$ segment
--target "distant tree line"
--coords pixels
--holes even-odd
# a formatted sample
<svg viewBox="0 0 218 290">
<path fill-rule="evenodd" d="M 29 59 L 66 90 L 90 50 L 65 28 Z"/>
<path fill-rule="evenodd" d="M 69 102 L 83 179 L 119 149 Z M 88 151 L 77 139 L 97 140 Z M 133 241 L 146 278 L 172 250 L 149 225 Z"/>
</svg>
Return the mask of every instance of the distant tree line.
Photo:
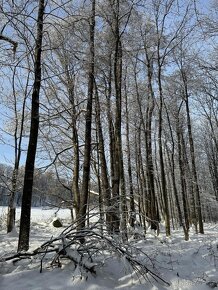
<svg viewBox="0 0 218 290">
<path fill-rule="evenodd" d="M 63 186 L 57 178 L 55 173 L 50 171 L 43 172 L 40 170 L 35 169 L 34 182 L 33 188 L 32 207 L 42 207 L 46 206 L 51 207 L 63 207 L 65 208 L 71 206 L 72 195 L 71 191 L 63 187 Z M 13 167 L 5 164 L 0 164 L 0 206 L 8 206 L 10 196 L 12 175 L 13 173 Z M 19 171 L 18 180 L 18 184 L 15 201 L 16 206 L 21 206 L 23 188 L 24 168 L 25 167 L 21 166 Z M 62 183 L 67 184 L 66 180 L 62 179 Z"/>
</svg>

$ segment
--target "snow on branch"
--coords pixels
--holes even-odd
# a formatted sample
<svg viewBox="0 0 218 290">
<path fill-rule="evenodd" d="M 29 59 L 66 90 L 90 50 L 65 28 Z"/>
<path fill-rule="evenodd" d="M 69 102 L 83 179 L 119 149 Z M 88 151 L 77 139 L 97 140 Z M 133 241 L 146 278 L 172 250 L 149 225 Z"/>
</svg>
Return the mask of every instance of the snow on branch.
<svg viewBox="0 0 218 290">
<path fill-rule="evenodd" d="M 112 237 L 104 230 L 100 229 L 100 223 L 96 223 L 92 226 L 81 230 L 77 230 L 75 225 L 73 224 L 64 230 L 59 236 L 44 243 L 38 248 L 32 252 L 21 252 L 8 257 L 1 257 L 0 262 L 12 260 L 17 260 L 16 261 L 34 256 L 41 260 L 40 264 L 41 264 L 40 272 L 42 272 L 44 260 L 46 260 L 46 267 L 53 267 L 62 267 L 67 259 L 74 263 L 75 269 L 79 270 L 82 276 L 86 273 L 97 274 L 97 269 L 104 265 L 104 260 L 111 256 L 115 256 L 126 266 L 140 279 L 140 277 L 150 282 L 150 278 L 158 282 L 168 286 L 170 285 L 167 281 L 154 272 L 146 264 L 147 262 L 150 266 L 152 261 L 149 261 L 148 255 L 130 243 L 123 243 L 119 237 Z M 86 242 L 81 243 L 81 239 Z"/>
</svg>

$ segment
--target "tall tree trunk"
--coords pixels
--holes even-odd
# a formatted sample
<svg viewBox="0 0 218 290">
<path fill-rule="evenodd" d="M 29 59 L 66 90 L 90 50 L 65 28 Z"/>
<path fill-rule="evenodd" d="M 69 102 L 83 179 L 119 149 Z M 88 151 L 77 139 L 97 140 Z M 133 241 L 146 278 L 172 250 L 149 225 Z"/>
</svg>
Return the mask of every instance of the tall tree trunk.
<svg viewBox="0 0 218 290">
<path fill-rule="evenodd" d="M 110 143 L 109 142 L 110 154 L 110 164 L 111 186 L 111 206 L 110 211 L 111 219 L 110 224 L 111 222 L 110 229 L 110 233 L 119 233 L 120 218 L 119 207 L 119 186 L 118 188 L 118 192 L 116 191 L 117 185 L 116 187 L 117 181 L 115 178 L 116 174 L 117 174 L 116 170 L 115 159 L 116 161 L 115 150 L 115 132 L 112 115 L 111 106 L 112 84 L 112 59 L 110 56 L 109 65 L 108 87 L 107 98 L 107 116 L 109 133 L 109 137 Z"/>
<path fill-rule="evenodd" d="M 122 46 L 118 35 L 115 37 L 118 37 L 116 40 L 115 54 L 114 67 L 115 88 L 116 98 L 116 105 L 114 133 L 115 141 L 114 148 L 115 146 L 114 153 L 114 165 L 113 163 L 114 171 L 114 179 L 112 182 L 112 194 L 115 207 L 115 209 L 118 205 L 120 207 L 121 206 L 120 202 L 122 202 L 120 198 L 120 194 L 122 194 L 120 191 L 121 182 L 120 178 L 121 178 L 122 163 L 121 150 L 122 150 L 121 139 L 121 91 L 122 69 Z M 114 230 L 119 232 L 118 225 L 118 221 L 120 227 L 120 221 L 118 220 L 116 221 Z M 118 209 L 118 207 L 116 211 L 120 211 Z M 119 218 L 120 220 L 120 215 Z"/>
<path fill-rule="evenodd" d="M 150 221 L 151 229 L 158 230 L 159 225 L 158 224 L 159 220 L 158 213 L 158 207 L 156 201 L 155 191 L 154 178 L 153 152 L 152 151 L 152 122 L 154 107 L 154 96 L 152 84 L 152 69 L 149 57 L 148 56 L 147 49 L 145 46 L 147 65 L 148 93 L 147 106 L 145 115 L 146 119 L 144 121 L 144 114 L 142 110 L 142 104 L 140 98 L 136 74 L 136 64 L 134 70 L 134 74 L 136 90 L 136 94 L 142 126 L 143 131 L 145 140 L 146 152 L 146 179 L 147 187 L 146 185 L 147 190 L 146 202 L 146 215 Z"/>
<path fill-rule="evenodd" d="M 166 231 L 166 235 L 170 237 L 170 221 L 169 206 L 168 202 L 167 185 L 165 173 L 165 169 L 163 153 L 162 135 L 163 125 L 163 116 L 162 118 L 163 110 L 163 103 L 164 105 L 162 86 L 161 74 L 160 55 L 158 58 L 159 65 L 158 74 L 158 79 L 159 95 L 160 99 L 159 106 L 159 119 L 158 138 L 159 153 L 160 165 L 160 170 L 161 186 L 164 204 L 164 215 Z"/>
<path fill-rule="evenodd" d="M 75 75 L 71 76 L 69 72 L 69 67 L 66 67 L 67 85 L 68 92 L 71 108 L 70 113 L 71 111 L 71 121 L 72 133 L 73 153 L 73 159 L 74 163 L 73 174 L 72 188 L 73 196 L 73 208 L 75 208 L 76 218 L 80 217 L 79 216 L 80 206 L 80 199 L 79 178 L 79 167 L 80 163 L 79 156 L 80 158 L 79 149 L 79 144 L 77 128 L 77 124 L 76 115 L 77 115 L 75 103 Z"/>
<path fill-rule="evenodd" d="M 104 227 L 104 222 L 105 220 L 104 215 L 105 217 L 104 210 L 104 203 L 103 188 L 101 180 L 101 175 L 100 154 L 99 143 L 98 131 L 96 131 L 96 143 L 97 141 L 96 149 L 97 161 L 95 167 L 96 168 L 95 170 L 97 178 L 98 190 L 98 199 L 100 218 L 100 230 L 102 235 L 103 235 Z M 97 119 L 96 122 L 97 124 Z M 107 223 L 106 224 L 107 226 Z"/>
<path fill-rule="evenodd" d="M 33 178 L 34 174 L 35 160 L 37 146 L 39 123 L 39 99 L 41 83 L 41 58 L 42 50 L 43 28 L 43 21 L 45 6 L 44 0 L 39 0 L 39 5 L 37 23 L 37 30 L 35 54 L 34 67 L 34 80 L 32 97 L 31 118 L 30 134 L 27 154 L 25 170 L 24 182 L 22 202 L 21 212 L 20 227 L 18 247 L 18 251 L 27 251 L 29 248 L 30 221 L 31 215 L 31 202 L 32 198 Z"/>
<path fill-rule="evenodd" d="M 196 198 L 197 212 L 198 216 L 199 232 L 202 234 L 204 234 L 203 220 L 202 217 L 201 204 L 200 193 L 198 181 L 196 165 L 195 158 L 195 154 L 194 143 L 192 135 L 192 130 L 190 114 L 189 105 L 189 97 L 186 89 L 186 99 L 185 99 L 187 118 L 187 124 L 188 128 L 189 142 L 190 147 L 191 161 L 192 166 L 193 186 Z"/>
<path fill-rule="evenodd" d="M 187 211 L 189 219 L 189 220 L 190 225 L 193 221 L 194 226 L 195 224 L 196 233 L 198 232 L 197 225 L 197 221 L 196 206 L 194 192 L 192 178 L 192 173 L 189 162 L 190 161 L 189 158 L 187 150 L 187 146 L 186 142 L 184 138 L 184 134 L 181 134 L 181 142 L 183 158 L 184 166 L 185 170 L 184 171 L 184 180 L 185 178 L 187 185 L 186 184 L 187 189 L 186 190 L 187 194 L 186 192 L 187 199 L 186 197 L 187 207 Z"/>
<path fill-rule="evenodd" d="M 184 234 L 185 236 L 185 240 L 188 240 L 189 238 L 189 217 L 188 212 L 187 195 L 187 191 L 185 173 L 184 153 L 182 152 L 186 149 L 184 147 L 183 149 L 182 137 L 183 139 L 182 133 L 181 124 L 180 126 L 179 115 L 177 119 L 177 125 L 176 123 L 177 128 L 176 130 L 177 134 L 178 146 L 178 150 L 179 166 L 180 174 L 181 192 L 183 205 L 184 217 L 185 223 L 183 223 Z"/>
<path fill-rule="evenodd" d="M 133 182 L 132 173 L 131 154 L 130 144 L 129 129 L 129 113 L 128 109 L 129 107 L 128 100 L 127 91 L 125 88 L 126 104 L 126 133 L 127 151 L 128 170 L 129 183 L 129 187 L 130 203 L 130 215 L 129 222 L 131 227 L 134 227 L 135 225 L 136 219 L 135 202 L 134 197 Z"/>
<path fill-rule="evenodd" d="M 99 155 L 102 179 L 102 185 L 103 197 L 104 207 L 106 207 L 106 223 L 108 231 L 111 234 L 113 230 L 112 227 L 112 222 L 113 218 L 111 208 L 111 192 L 110 185 L 108 177 L 108 172 L 106 159 L 105 154 L 105 150 L 104 139 L 103 135 L 101 119 L 100 110 L 100 105 L 97 87 L 95 86 L 95 101 L 96 107 L 95 105 L 96 111 L 96 124 L 98 136 L 99 144 L 98 151 L 99 149 Z"/>
<path fill-rule="evenodd" d="M 169 115 L 167 108 L 166 107 L 166 111 L 168 123 L 170 131 L 171 140 L 172 146 L 171 152 L 170 153 L 168 149 L 167 151 L 169 163 L 169 166 L 171 175 L 173 190 L 175 198 L 177 210 L 178 210 L 178 214 L 179 222 L 180 226 L 183 226 L 183 222 L 182 213 L 179 201 L 178 191 L 176 182 L 175 169 L 175 159 L 174 161 L 175 155 L 175 145 L 173 133 Z"/>
<path fill-rule="evenodd" d="M 150 213 L 149 213 L 151 221 L 151 229 L 160 231 L 159 230 L 159 221 L 158 206 L 156 202 L 155 186 L 154 179 L 154 169 L 153 160 L 152 137 L 152 125 L 153 113 L 155 106 L 155 99 L 152 82 L 153 74 L 152 61 L 149 56 L 148 49 L 145 45 L 146 59 L 147 70 L 148 88 L 148 101 L 146 113 L 146 129 L 145 133 L 146 147 L 146 153 L 147 173 L 147 177 L 148 189 L 150 200 Z"/>
<path fill-rule="evenodd" d="M 124 184 L 124 179 L 121 185 L 121 176 L 123 168 L 122 152 L 121 129 L 121 108 L 122 94 L 121 90 L 122 86 L 122 46 L 119 26 L 120 8 L 120 1 L 116 0 L 113 4 L 114 8 L 113 11 L 114 13 L 113 18 L 114 32 L 113 30 L 114 36 L 114 74 L 115 88 L 116 106 L 115 113 L 114 136 L 114 141 L 113 162 L 112 167 L 113 167 L 112 188 L 113 206 L 117 220 L 113 221 L 113 227 L 114 233 L 119 233 L 121 224 L 120 216 L 119 209 L 122 209 L 123 203 L 125 199 Z M 122 218 L 125 218 L 124 213 L 122 213 Z M 120 200 L 120 193 L 123 196 Z"/>
<path fill-rule="evenodd" d="M 17 105 L 15 93 L 15 90 L 14 93 L 15 105 L 16 125 L 14 136 L 15 142 L 15 160 L 13 172 L 12 177 L 12 188 L 10 194 L 8 206 L 7 225 L 7 231 L 8 233 L 12 231 L 13 231 L 15 225 L 16 213 L 16 198 L 17 186 L 20 163 L 22 148 L 21 149 L 23 134 L 24 127 L 25 113 L 25 109 L 27 96 L 27 92 L 29 80 L 29 76 L 28 74 L 25 91 L 24 95 L 25 95 L 22 107 L 21 122 L 19 135 L 18 132 L 18 122 Z"/>
<path fill-rule="evenodd" d="M 85 143 L 84 154 L 83 169 L 82 192 L 80 210 L 79 215 L 80 219 L 79 221 L 78 228 L 81 229 L 85 227 L 86 215 L 88 199 L 90 171 L 91 148 L 91 139 L 92 117 L 92 105 L 93 101 L 94 81 L 95 56 L 95 46 L 94 42 L 95 38 L 95 0 L 92 0 L 92 8 L 90 20 L 90 33 L 89 38 L 90 54 L 90 58 L 88 76 L 88 96 L 86 112 L 86 116 L 85 137 Z"/>
<path fill-rule="evenodd" d="M 128 213 L 127 205 L 126 190 L 125 177 L 123 160 L 122 143 L 121 141 L 120 152 L 120 189 L 121 197 L 120 195 L 121 207 L 121 220 L 120 227 L 122 235 L 122 238 L 124 242 L 127 241 L 128 237 L 127 232 L 127 211 Z"/>
<path fill-rule="evenodd" d="M 145 134 L 146 140 L 146 154 L 147 174 L 148 193 L 149 197 L 149 216 L 151 220 L 151 229 L 156 230 L 158 230 L 159 224 L 158 212 L 157 208 L 155 192 L 154 175 L 153 155 L 152 144 L 152 119 L 154 107 L 154 101 L 153 97 L 152 97 L 148 99 L 148 106 L 146 112 L 146 136 Z"/>
<path fill-rule="evenodd" d="M 141 127 L 142 121 L 141 121 L 137 129 L 135 130 L 137 130 L 135 138 L 135 142 L 136 160 L 136 165 L 137 177 L 139 181 L 139 196 L 138 198 L 139 202 L 139 206 L 140 216 L 144 229 L 144 233 L 146 233 L 146 228 L 147 210 L 148 206 L 147 205 L 147 185 L 146 181 L 145 172 L 143 164 L 141 148 L 141 142 L 142 144 L 141 135 Z"/>
<path fill-rule="evenodd" d="M 202 217 L 201 204 L 200 193 L 198 180 L 197 173 L 195 155 L 195 151 L 193 138 L 191 121 L 189 103 L 188 83 L 186 72 L 181 67 L 181 74 L 183 82 L 184 88 L 184 97 L 186 108 L 187 124 L 190 150 L 192 170 L 192 175 L 193 181 L 192 179 L 193 184 L 193 188 L 195 193 L 196 199 L 197 212 L 198 216 L 199 232 L 202 234 L 204 234 L 203 220 Z"/>
</svg>

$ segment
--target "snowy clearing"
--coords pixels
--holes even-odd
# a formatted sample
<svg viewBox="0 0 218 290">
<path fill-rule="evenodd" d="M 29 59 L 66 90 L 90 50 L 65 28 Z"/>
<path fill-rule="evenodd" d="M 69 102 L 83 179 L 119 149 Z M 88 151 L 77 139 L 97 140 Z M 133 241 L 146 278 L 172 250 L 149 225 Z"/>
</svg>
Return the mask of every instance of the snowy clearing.
<svg viewBox="0 0 218 290">
<path fill-rule="evenodd" d="M 44 260 L 42 268 L 42 273 L 40 273 L 41 260 L 34 257 L 13 263 L 12 261 L 5 262 L 1 262 L 0 273 L 0 289 L 15 290 L 59 290 L 63 289 L 90 290 L 126 289 L 139 290 L 143 289 L 150 290 L 162 289 L 177 290 L 201 290 L 212 289 L 218 282 L 218 224 L 207 224 L 205 227 L 205 235 L 197 235 L 191 232 L 189 241 L 184 241 L 182 230 L 176 230 L 172 232 L 172 238 L 167 239 L 162 232 L 157 238 L 152 233 L 148 233 L 145 238 L 130 241 L 131 245 L 146 253 L 144 260 L 149 268 L 171 284 L 168 286 L 158 283 L 148 276 L 149 281 L 146 281 L 132 272 L 125 257 L 118 258 L 108 253 L 102 256 L 102 260 L 101 267 L 96 268 L 96 275 L 90 273 L 86 273 L 81 276 L 81 272 L 77 267 L 75 271 L 74 263 L 68 261 L 59 268 L 51 268 Z M 52 237 L 56 237 L 62 232 L 64 228 L 53 228 L 52 221 L 54 217 L 55 210 L 34 208 L 32 210 L 31 247 L 30 251 L 35 249 Z M 6 208 L 0 207 L 0 219 L 1 223 L 0 234 L 0 258 L 16 253 L 18 233 L 5 234 L 4 221 Z M 56 214 L 62 221 L 65 226 L 69 225 L 70 217 L 70 210 L 61 210 Z"/>
</svg>

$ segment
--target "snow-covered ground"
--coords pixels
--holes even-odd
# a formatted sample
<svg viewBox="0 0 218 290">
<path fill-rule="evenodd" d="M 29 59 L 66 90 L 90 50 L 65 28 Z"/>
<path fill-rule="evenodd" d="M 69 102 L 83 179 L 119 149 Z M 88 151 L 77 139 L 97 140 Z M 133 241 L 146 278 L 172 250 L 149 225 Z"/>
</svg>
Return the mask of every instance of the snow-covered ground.
<svg viewBox="0 0 218 290">
<path fill-rule="evenodd" d="M 113 255 L 108 255 L 101 267 L 96 269 L 96 275 L 88 274 L 82 278 L 80 272 L 76 271 L 72 262 L 68 262 L 60 268 L 43 267 L 42 273 L 40 273 L 40 260 L 35 258 L 27 259 L 14 263 L 12 261 L 4 262 L 0 262 L 0 290 L 66 290 L 70 289 L 81 290 L 94 290 L 123 289 L 139 290 L 143 289 L 148 290 L 164 289 L 175 290 L 203 290 L 212 289 L 213 284 L 208 285 L 209 282 L 213 282 L 218 283 L 218 224 L 205 224 L 205 235 L 197 235 L 191 231 L 189 241 L 184 241 L 181 229 L 173 231 L 170 239 L 165 237 L 163 231 L 157 238 L 150 232 L 143 238 L 136 240 L 130 242 L 139 249 L 146 253 L 148 257 L 145 256 L 145 261 L 151 258 L 149 265 L 152 271 L 156 273 L 165 280 L 170 281 L 170 286 L 158 283 L 151 278 L 147 281 L 136 277 L 122 257 L 118 258 Z M 63 228 L 54 228 L 52 224 L 55 210 L 34 208 L 32 212 L 31 245 L 31 250 L 34 250 L 44 242 L 59 235 L 63 230 Z M 18 236 L 16 232 L 7 235 L 5 232 L 4 221 L 6 212 L 6 208 L 0 207 L 0 259 L 16 252 Z M 56 214 L 63 222 L 64 226 L 68 226 L 70 219 L 70 214 L 69 210 L 61 210 Z"/>
</svg>

